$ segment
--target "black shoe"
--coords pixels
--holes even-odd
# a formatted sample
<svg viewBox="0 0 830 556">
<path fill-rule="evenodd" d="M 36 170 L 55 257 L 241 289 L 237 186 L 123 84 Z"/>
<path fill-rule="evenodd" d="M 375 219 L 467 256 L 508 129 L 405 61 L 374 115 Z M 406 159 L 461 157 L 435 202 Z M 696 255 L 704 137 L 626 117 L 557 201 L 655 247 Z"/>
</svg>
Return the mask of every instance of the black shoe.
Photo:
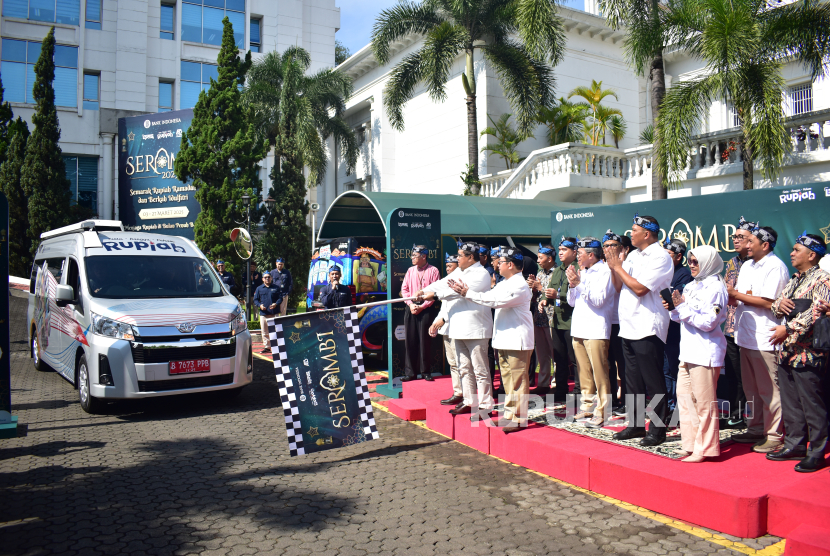
<svg viewBox="0 0 830 556">
<path fill-rule="evenodd" d="M 530 390 L 529 394 L 533 395 L 543 396 L 547 395 L 550 391 L 550 387 L 544 387 L 541 386 Z"/>
<path fill-rule="evenodd" d="M 423 375 L 423 379 L 426 381 L 434 381 L 434 379 L 431 374 L 425 374 L 427 375 Z"/>
<path fill-rule="evenodd" d="M 450 410 L 449 413 L 453 415 L 469 414 L 473 412 L 471 406 L 467 405 L 460 405 L 462 406 Z"/>
<path fill-rule="evenodd" d="M 795 466 L 795 471 L 803 473 L 808 473 L 817 471 L 825 467 L 824 457 L 807 457 L 804 459 Z"/>
<path fill-rule="evenodd" d="M 626 416 L 626 410 L 625 406 L 617 406 L 612 409 L 612 414 L 615 416 L 622 417 Z"/>
<path fill-rule="evenodd" d="M 454 409 L 458 409 L 465 405 L 464 404 L 463 400 L 457 404 L 454 408 Z"/>
<path fill-rule="evenodd" d="M 612 438 L 615 440 L 628 440 L 636 438 L 642 438 L 646 436 L 646 430 L 643 428 L 631 427 L 627 428 L 614 434 Z"/>
<path fill-rule="evenodd" d="M 447 399 L 439 401 L 441 405 L 457 405 L 463 400 L 463 396 L 453 396 Z"/>
<path fill-rule="evenodd" d="M 806 449 L 797 450 L 799 449 L 787 449 L 783 448 L 766 454 L 766 459 L 773 461 L 802 460 L 806 457 Z"/>
<path fill-rule="evenodd" d="M 401 378 L 401 382 L 407 382 L 411 381 L 416 380 L 416 377 L 412 376 L 406 376 Z"/>
<path fill-rule="evenodd" d="M 665 434 L 646 434 L 646 436 L 640 441 L 640 445 L 650 447 L 657 446 L 665 442 L 666 438 Z"/>
</svg>

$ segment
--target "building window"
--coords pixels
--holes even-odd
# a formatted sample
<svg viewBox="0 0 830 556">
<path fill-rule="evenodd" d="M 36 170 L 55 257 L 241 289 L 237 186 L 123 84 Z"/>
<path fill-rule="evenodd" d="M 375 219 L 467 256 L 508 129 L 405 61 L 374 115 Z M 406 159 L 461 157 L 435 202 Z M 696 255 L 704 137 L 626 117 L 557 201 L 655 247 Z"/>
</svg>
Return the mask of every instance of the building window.
<svg viewBox="0 0 830 556">
<path fill-rule="evenodd" d="M 253 52 L 261 52 L 261 30 L 262 20 L 252 18 L 250 21 L 250 50 Z"/>
<path fill-rule="evenodd" d="M 165 112 L 173 110 L 173 83 L 171 82 L 159 81 L 159 112 Z"/>
<path fill-rule="evenodd" d="M 207 91 L 210 87 L 210 79 L 218 80 L 218 66 L 210 64 L 181 61 L 180 107 L 183 109 L 195 107 L 201 91 Z"/>
<path fill-rule="evenodd" d="M 2 39 L 2 61 L 0 65 L 0 72 L 5 90 L 5 100 L 12 102 L 34 103 L 32 92 L 35 80 L 34 67 L 40 55 L 41 43 L 37 42 L 8 39 Z M 56 44 L 54 57 L 55 69 L 55 78 L 53 84 L 56 106 L 77 106 L 77 70 L 78 48 Z"/>
<path fill-rule="evenodd" d="M 98 210 L 97 203 L 98 181 L 98 157 L 90 157 L 69 155 L 63 157 L 65 165 L 67 178 L 69 179 L 71 186 L 71 204 L 77 204 L 87 208 L 97 214 Z"/>
<path fill-rule="evenodd" d="M 79 25 L 80 9 L 80 0 L 3 0 L 3 16 L 70 25 Z"/>
<path fill-rule="evenodd" d="M 83 108 L 90 110 L 99 110 L 100 90 L 100 74 L 86 73 L 84 74 L 83 91 Z"/>
<path fill-rule="evenodd" d="M 803 114 L 812 111 L 812 83 L 807 83 L 790 88 L 789 96 L 791 111 L 791 115 Z"/>
<path fill-rule="evenodd" d="M 89 29 L 101 30 L 102 14 L 102 0 L 86 0 L 85 27 Z"/>
<path fill-rule="evenodd" d="M 160 21 L 160 38 L 170 40 L 174 40 L 174 31 L 175 27 L 174 23 L 175 19 L 175 5 L 161 4 Z"/>
<path fill-rule="evenodd" d="M 182 11 L 182 40 L 215 45 L 221 45 L 223 29 L 222 21 L 224 17 L 228 17 L 233 27 L 235 41 L 238 48 L 244 48 L 245 0 L 184 0 Z"/>
</svg>

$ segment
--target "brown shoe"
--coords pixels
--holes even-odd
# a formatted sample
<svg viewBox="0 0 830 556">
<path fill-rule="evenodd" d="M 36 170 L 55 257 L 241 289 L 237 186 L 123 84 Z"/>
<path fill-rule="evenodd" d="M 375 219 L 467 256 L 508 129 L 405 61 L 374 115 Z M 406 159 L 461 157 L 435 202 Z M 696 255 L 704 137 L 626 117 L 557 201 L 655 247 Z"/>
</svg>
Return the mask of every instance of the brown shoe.
<svg viewBox="0 0 830 556">
<path fill-rule="evenodd" d="M 471 406 L 466 405 L 462 405 L 462 406 L 450 410 L 449 413 L 453 415 L 469 414 L 473 412 Z"/>
<path fill-rule="evenodd" d="M 734 441 L 740 443 L 757 444 L 760 442 L 762 443 L 766 441 L 766 435 L 761 435 L 755 434 L 748 432 L 743 433 L 733 434 L 730 438 Z"/>
<path fill-rule="evenodd" d="M 463 399 L 463 397 L 461 396 L 453 396 L 447 399 L 439 401 L 441 405 L 456 405 L 460 403 Z"/>
<path fill-rule="evenodd" d="M 783 441 L 778 441 L 766 440 L 765 442 L 754 445 L 752 449 L 754 452 L 761 453 L 769 453 L 777 450 L 783 447 Z"/>
</svg>

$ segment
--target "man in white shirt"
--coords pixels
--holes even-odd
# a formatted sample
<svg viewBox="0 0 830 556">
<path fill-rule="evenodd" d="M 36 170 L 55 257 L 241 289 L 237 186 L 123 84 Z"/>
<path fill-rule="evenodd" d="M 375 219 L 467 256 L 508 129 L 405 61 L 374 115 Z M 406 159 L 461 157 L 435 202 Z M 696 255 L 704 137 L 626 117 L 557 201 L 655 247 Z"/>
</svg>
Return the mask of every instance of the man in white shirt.
<svg viewBox="0 0 830 556">
<path fill-rule="evenodd" d="M 526 426 L 529 394 L 528 375 L 528 365 L 534 346 L 533 320 L 530 311 L 530 301 L 533 295 L 522 274 L 523 256 L 519 250 L 511 247 L 499 253 L 499 272 L 505 279 L 491 290 L 483 292 L 474 291 L 463 282 L 451 281 L 451 286 L 458 294 L 475 303 L 487 308 L 491 307 L 496 309 L 492 344 L 499 354 L 499 367 L 505 390 L 505 401 L 503 419 L 498 423 L 506 434 Z"/>
<path fill-rule="evenodd" d="M 416 293 L 418 300 L 428 300 L 439 299 L 443 302 L 453 302 L 446 312 L 446 320 L 434 322 L 442 326 L 445 322 L 449 324 L 447 335 L 452 339 L 455 348 L 463 394 L 463 404 L 449 411 L 454 415 L 472 413 L 474 408 L 478 413 L 488 414 L 494 406 L 492 385 L 487 358 L 488 339 L 493 336 L 493 318 L 490 310 L 460 297 L 451 287 L 452 281 L 464 281 L 473 292 L 490 291 L 490 275 L 479 263 L 479 247 L 477 243 L 465 242 L 459 245 L 457 260 L 459 266 L 454 272 L 443 279 L 433 283 Z"/>
<path fill-rule="evenodd" d="M 734 288 L 728 288 L 730 303 L 737 303 L 735 318 L 735 342 L 741 349 L 741 371 L 743 386 L 747 401 L 747 432 L 733 435 L 732 439 L 737 442 L 754 444 L 753 451 L 765 453 L 773 452 L 783 445 L 783 427 L 779 389 L 776 378 L 777 368 L 772 329 L 781 324 L 781 319 L 776 319 L 771 309 L 773 303 L 789 281 L 788 268 L 773 252 L 777 239 L 777 233 L 771 227 L 755 227 L 747 241 L 747 254 L 749 259 L 742 266 Z"/>
<path fill-rule="evenodd" d="M 628 427 L 613 436 L 617 441 L 645 437 L 639 442 L 644 446 L 657 446 L 665 441 L 668 418 L 667 394 L 663 371 L 664 353 L 670 315 L 663 308 L 660 292 L 670 286 L 674 271 L 672 260 L 659 243 L 659 225 L 655 217 L 635 215 L 631 233 L 631 243 L 638 251 L 631 253 L 623 263 L 618 257 L 619 248 L 606 249 L 606 261 L 611 270 L 614 287 L 620 292 L 618 310 L 626 369 Z M 654 417 L 646 434 L 644 406 L 642 402 L 637 403 L 637 396 L 650 397 L 649 401 L 654 404 Z"/>
<path fill-rule="evenodd" d="M 612 281 L 610 269 L 602 259 L 603 253 L 602 244 L 598 238 L 586 237 L 578 241 L 577 262 L 582 270 L 578 273 L 570 266 L 566 272 L 569 284 L 567 302 L 574 308 L 571 327 L 571 333 L 578 371 L 580 375 L 581 399 L 581 411 L 574 416 L 574 421 L 582 421 L 588 428 L 601 428 L 604 422 L 606 410 L 611 396 L 608 371 L 608 360 L 612 312 L 615 308 L 614 298 L 616 293 Z"/>
<path fill-rule="evenodd" d="M 443 341 L 445 356 L 450 367 L 450 373 L 453 389 L 453 395 L 449 398 L 441 401 L 441 405 L 447 405 L 460 406 L 463 400 L 463 391 L 457 363 L 456 351 L 452 340 L 449 336 L 448 311 L 455 300 L 444 302 L 436 319 L 430 327 L 429 332 L 433 338 L 440 333 L 443 337 Z M 457 255 L 450 255 L 445 253 L 446 275 L 448 276 L 459 267 Z"/>
</svg>

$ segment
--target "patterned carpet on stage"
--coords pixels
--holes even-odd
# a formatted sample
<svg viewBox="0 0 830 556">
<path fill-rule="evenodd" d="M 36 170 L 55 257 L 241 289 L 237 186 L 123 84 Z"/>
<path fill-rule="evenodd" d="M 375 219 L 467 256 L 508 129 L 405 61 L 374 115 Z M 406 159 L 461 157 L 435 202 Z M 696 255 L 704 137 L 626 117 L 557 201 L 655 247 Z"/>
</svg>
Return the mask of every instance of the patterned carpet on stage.
<svg viewBox="0 0 830 556">
<path fill-rule="evenodd" d="M 657 455 L 674 459 L 681 459 L 686 456 L 675 454 L 674 451 L 682 448 L 679 427 L 670 428 L 667 434 L 666 442 L 658 446 L 652 447 L 641 446 L 639 438 L 630 440 L 619 441 L 612 438 L 613 434 L 623 429 L 627 423 L 624 417 L 613 416 L 602 429 L 596 429 L 587 427 L 580 423 L 567 418 L 566 405 L 562 402 L 551 407 L 529 408 L 529 421 L 536 423 L 543 426 L 548 426 L 572 433 L 590 437 L 595 439 L 644 451 Z M 730 443 L 732 434 L 743 431 L 729 429 L 731 430 L 720 430 L 720 438 L 721 444 Z M 496 409 L 501 411 L 503 405 L 497 405 Z"/>
</svg>

